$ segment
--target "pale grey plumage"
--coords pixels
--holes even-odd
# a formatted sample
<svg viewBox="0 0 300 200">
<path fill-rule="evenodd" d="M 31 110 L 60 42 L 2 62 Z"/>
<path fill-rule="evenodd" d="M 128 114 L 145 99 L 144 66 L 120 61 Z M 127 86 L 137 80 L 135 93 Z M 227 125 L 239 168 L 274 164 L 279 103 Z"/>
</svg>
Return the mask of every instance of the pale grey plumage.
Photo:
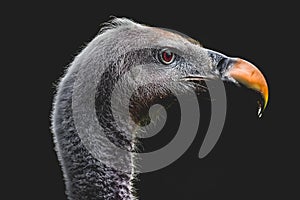
<svg viewBox="0 0 300 200">
<path fill-rule="evenodd" d="M 115 66 L 113 76 L 121 75 L 125 65 L 133 66 L 145 62 L 150 63 L 158 68 L 147 69 L 149 74 L 145 74 L 144 78 L 151 82 L 158 82 L 162 85 L 167 82 L 173 82 L 175 87 L 181 88 L 183 93 L 193 89 L 193 84 L 180 82 L 179 79 L 191 74 L 206 77 L 215 77 L 219 75 L 206 50 L 192 40 L 164 30 L 139 24 L 124 18 L 117 18 L 105 24 L 99 33 L 82 51 L 74 60 L 68 69 L 65 75 L 60 82 L 55 100 L 52 120 L 52 124 L 57 154 L 63 170 L 66 184 L 67 195 L 70 200 L 101 199 L 109 200 L 112 199 L 119 199 L 130 200 L 135 199 L 132 193 L 132 184 L 134 165 L 133 161 L 128 167 L 131 173 L 123 173 L 107 166 L 92 155 L 82 143 L 74 124 L 72 105 L 72 99 L 74 88 L 78 91 L 77 95 L 82 98 L 82 103 L 88 107 L 95 102 L 89 100 L 94 95 L 91 91 L 90 85 L 97 85 L 101 78 L 103 83 L 108 82 L 102 75 L 109 66 Z M 151 57 L 151 52 L 143 49 L 161 49 L 168 48 L 180 55 L 180 60 L 171 67 L 167 67 L 157 61 L 155 57 Z M 113 142 L 125 148 L 131 149 L 132 141 L 128 135 L 129 133 L 125 133 L 123 141 L 115 135 L 108 135 Z M 96 140 L 90 140 L 91 145 L 96 144 L 97 152 L 101 153 L 105 152 L 105 145 L 99 146 Z M 149 87 L 147 94 L 151 96 L 165 92 L 162 86 L 161 90 L 155 90 Z M 128 53 L 138 51 L 139 53 L 128 54 Z M 104 84 L 101 87 L 109 87 Z M 97 91 L 103 91 L 99 87 Z M 126 87 L 122 89 L 126 92 Z M 107 154 L 105 156 L 109 157 L 111 155 Z"/>
</svg>

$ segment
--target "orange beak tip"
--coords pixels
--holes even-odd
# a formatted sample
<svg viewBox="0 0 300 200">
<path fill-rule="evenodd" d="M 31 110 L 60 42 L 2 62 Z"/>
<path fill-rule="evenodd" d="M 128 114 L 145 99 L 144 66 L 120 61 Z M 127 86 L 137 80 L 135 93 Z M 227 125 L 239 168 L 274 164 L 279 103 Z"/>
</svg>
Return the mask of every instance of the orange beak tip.
<svg viewBox="0 0 300 200">
<path fill-rule="evenodd" d="M 233 64 L 229 70 L 229 76 L 236 80 L 238 82 L 244 85 L 249 88 L 261 93 L 262 96 L 264 100 L 263 105 L 259 102 L 258 117 L 260 118 L 267 105 L 268 101 L 268 95 L 269 97 L 268 90 L 268 86 L 266 80 L 263 75 L 258 68 L 257 68 L 252 64 L 244 60 L 240 59 L 236 59 L 235 63 Z"/>
</svg>

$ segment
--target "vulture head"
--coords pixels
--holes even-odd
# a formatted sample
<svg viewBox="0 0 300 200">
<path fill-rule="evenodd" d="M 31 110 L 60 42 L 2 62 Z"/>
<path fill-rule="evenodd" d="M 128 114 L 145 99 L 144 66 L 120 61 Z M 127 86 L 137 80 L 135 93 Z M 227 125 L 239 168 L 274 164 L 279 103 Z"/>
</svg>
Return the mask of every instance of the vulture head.
<svg viewBox="0 0 300 200">
<path fill-rule="evenodd" d="M 202 91 L 205 87 L 204 80 L 219 80 L 232 82 L 236 84 L 241 84 L 260 93 L 263 100 L 260 106 L 260 113 L 265 109 L 268 99 L 268 89 L 266 81 L 261 72 L 252 64 L 242 59 L 228 57 L 220 53 L 202 47 L 199 42 L 187 36 L 170 30 L 142 25 L 124 18 L 117 18 L 105 24 L 99 33 L 76 57 L 67 70 L 58 87 L 53 108 L 52 127 L 57 154 L 63 170 L 68 199 L 74 200 L 95 199 L 120 199 L 129 200 L 136 199 L 133 194 L 132 181 L 134 177 L 135 162 L 132 156 L 135 150 L 135 138 L 132 127 L 134 123 L 140 125 L 144 123 L 144 119 L 150 106 L 160 99 L 165 99 L 172 95 L 172 91 L 178 91 L 183 94 L 196 90 Z M 111 166 L 108 162 L 114 162 L 114 152 L 107 149 L 106 139 L 119 148 L 129 152 L 127 168 L 126 172 L 118 170 Z M 122 115 L 120 109 L 114 109 L 112 104 L 126 107 L 125 100 L 130 99 L 128 107 L 133 124 L 127 122 L 126 117 L 118 119 L 114 116 L 114 111 Z M 134 85 L 135 89 L 131 90 Z"/>
</svg>

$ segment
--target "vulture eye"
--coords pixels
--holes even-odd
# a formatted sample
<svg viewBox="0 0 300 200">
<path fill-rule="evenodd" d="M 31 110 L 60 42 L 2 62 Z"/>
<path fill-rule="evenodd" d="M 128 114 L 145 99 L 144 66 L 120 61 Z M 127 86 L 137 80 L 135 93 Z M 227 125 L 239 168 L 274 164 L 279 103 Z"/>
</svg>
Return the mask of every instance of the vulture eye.
<svg viewBox="0 0 300 200">
<path fill-rule="evenodd" d="M 175 59 L 175 57 L 174 53 L 166 49 L 164 49 L 160 51 L 159 55 L 159 59 L 163 64 L 168 65 L 172 63 Z"/>
</svg>

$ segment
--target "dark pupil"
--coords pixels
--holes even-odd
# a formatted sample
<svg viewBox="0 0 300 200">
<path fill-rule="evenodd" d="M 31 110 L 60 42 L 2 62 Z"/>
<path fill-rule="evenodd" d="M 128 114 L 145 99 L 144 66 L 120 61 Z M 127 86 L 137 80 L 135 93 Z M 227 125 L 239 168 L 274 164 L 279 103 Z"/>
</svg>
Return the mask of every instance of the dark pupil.
<svg viewBox="0 0 300 200">
<path fill-rule="evenodd" d="M 167 62 L 170 62 L 172 60 L 173 54 L 170 52 L 163 52 L 163 60 Z"/>
</svg>

